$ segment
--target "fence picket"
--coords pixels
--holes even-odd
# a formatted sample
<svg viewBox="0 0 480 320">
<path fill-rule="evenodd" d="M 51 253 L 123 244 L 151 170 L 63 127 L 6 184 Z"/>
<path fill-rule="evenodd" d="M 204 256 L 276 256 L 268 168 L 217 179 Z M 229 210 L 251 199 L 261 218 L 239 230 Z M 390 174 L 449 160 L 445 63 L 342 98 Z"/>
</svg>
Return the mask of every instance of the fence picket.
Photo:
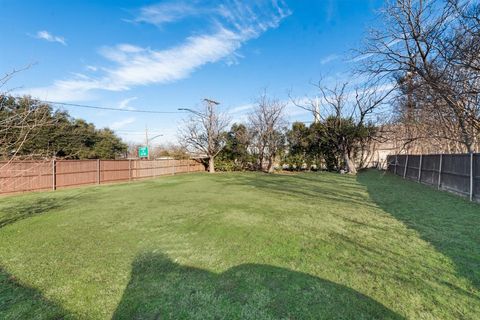
<svg viewBox="0 0 480 320">
<path fill-rule="evenodd" d="M 405 180 L 407 171 L 408 167 L 408 164 L 409 156 L 407 153 L 406 157 L 404 171 L 403 177 Z"/>
<path fill-rule="evenodd" d="M 419 169 L 418 176 L 418 182 L 421 182 L 422 166 L 423 159 L 423 155 L 420 155 Z"/>
<path fill-rule="evenodd" d="M 443 162 L 443 154 L 440 154 L 439 166 L 438 179 L 438 189 L 442 188 L 441 187 L 442 168 Z"/>
<path fill-rule="evenodd" d="M 52 161 L 52 190 L 56 190 L 56 161 L 54 158 Z"/>
<path fill-rule="evenodd" d="M 474 185 L 474 156 L 473 152 L 471 153 L 470 154 L 470 193 L 469 195 L 470 201 L 473 201 Z"/>
</svg>

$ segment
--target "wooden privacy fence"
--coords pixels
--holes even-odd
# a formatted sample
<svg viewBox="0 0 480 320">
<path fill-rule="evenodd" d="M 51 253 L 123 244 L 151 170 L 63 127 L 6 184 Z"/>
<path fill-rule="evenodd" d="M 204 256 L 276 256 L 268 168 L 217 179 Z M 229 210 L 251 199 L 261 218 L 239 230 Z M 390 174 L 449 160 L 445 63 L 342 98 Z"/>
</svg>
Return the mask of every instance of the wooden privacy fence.
<svg viewBox="0 0 480 320">
<path fill-rule="evenodd" d="M 439 189 L 444 190 L 469 197 L 470 201 L 480 201 L 480 154 L 469 153 L 471 154 L 439 154 L 417 155 L 388 155 L 387 160 L 388 166 L 387 170 L 392 173 L 401 176 L 406 179 L 414 180 L 425 184 L 434 186 Z"/>
<path fill-rule="evenodd" d="M 194 160 L 51 160 L 49 161 L 22 161 L 0 162 L 0 194 L 44 190 L 55 190 L 59 188 L 125 181 L 182 173 L 205 171 L 204 165 Z"/>
</svg>

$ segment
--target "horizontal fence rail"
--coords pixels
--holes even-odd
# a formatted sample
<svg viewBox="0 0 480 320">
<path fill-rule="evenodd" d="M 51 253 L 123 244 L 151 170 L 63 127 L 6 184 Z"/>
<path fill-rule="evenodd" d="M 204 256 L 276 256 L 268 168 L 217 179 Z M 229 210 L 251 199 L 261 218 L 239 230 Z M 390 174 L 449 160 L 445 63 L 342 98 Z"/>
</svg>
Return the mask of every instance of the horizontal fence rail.
<svg viewBox="0 0 480 320">
<path fill-rule="evenodd" d="M 394 174 L 401 176 L 406 179 L 413 180 L 425 184 L 433 186 L 441 190 L 447 191 L 468 197 L 472 201 L 480 202 L 480 154 L 470 153 L 468 154 L 456 154 L 400 155 L 388 155 L 387 160 L 388 166 L 387 171 Z"/>
<path fill-rule="evenodd" d="M 205 167 L 199 162 L 195 160 L 51 160 L 49 161 L 22 161 L 0 162 L 0 194 L 46 190 L 55 190 L 60 188 L 107 183 L 122 182 L 146 178 L 184 173 L 205 171 Z"/>
</svg>

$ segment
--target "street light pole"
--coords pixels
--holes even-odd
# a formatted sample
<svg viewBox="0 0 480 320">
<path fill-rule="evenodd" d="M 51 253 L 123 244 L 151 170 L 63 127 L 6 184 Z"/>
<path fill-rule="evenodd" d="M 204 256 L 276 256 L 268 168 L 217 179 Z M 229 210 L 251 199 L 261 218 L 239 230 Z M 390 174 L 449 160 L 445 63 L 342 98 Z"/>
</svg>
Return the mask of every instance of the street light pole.
<svg viewBox="0 0 480 320">
<path fill-rule="evenodd" d="M 147 159 L 150 160 L 150 148 L 149 143 L 153 140 L 159 137 L 162 137 L 163 135 L 164 134 L 160 134 L 155 136 L 151 138 L 148 137 L 148 128 L 146 127 L 145 131 L 146 147 L 147 147 L 148 153 Z"/>
<path fill-rule="evenodd" d="M 150 160 L 150 154 L 149 145 L 148 132 L 148 128 L 146 125 L 145 130 L 145 135 L 147 151 L 147 160 Z"/>
</svg>

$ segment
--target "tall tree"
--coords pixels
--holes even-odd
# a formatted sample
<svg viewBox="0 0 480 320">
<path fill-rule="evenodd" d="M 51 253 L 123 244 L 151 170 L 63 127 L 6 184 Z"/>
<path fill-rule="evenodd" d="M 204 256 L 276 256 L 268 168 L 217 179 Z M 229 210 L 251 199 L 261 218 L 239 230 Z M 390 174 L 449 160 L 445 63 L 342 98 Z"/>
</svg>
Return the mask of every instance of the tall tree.
<svg viewBox="0 0 480 320">
<path fill-rule="evenodd" d="M 210 173 L 215 172 L 215 158 L 223 148 L 226 140 L 224 133 L 230 121 L 227 115 L 218 111 L 217 107 L 220 103 L 204 98 L 202 110 L 195 110 L 185 109 L 191 113 L 190 118 L 186 121 L 184 127 L 179 131 L 180 138 L 185 146 L 193 151 L 204 153 L 208 159 L 208 169 Z"/>
<path fill-rule="evenodd" d="M 299 170 L 305 165 L 310 168 L 314 158 L 315 154 L 311 148 L 311 133 L 310 129 L 304 123 L 300 122 L 296 122 L 292 124 L 291 129 L 287 131 L 286 136 L 286 140 L 288 149 L 285 156 L 285 162 Z"/>
<path fill-rule="evenodd" d="M 247 127 L 243 124 L 234 123 L 228 132 L 225 132 L 226 137 L 226 141 L 225 146 L 219 154 L 218 157 L 223 161 L 229 163 L 229 167 L 233 170 L 242 170 L 247 169 L 251 161 L 251 157 L 249 153 L 250 141 L 250 135 Z"/>
<path fill-rule="evenodd" d="M 472 152 L 480 130 L 480 58 L 478 51 L 480 40 L 479 23 L 480 11 L 478 2 L 467 0 L 393 0 L 388 2 L 382 16 L 381 28 L 372 30 L 365 47 L 356 61 L 363 61 L 362 71 L 366 71 L 378 81 L 394 82 L 401 76 L 409 87 L 408 94 L 410 105 L 417 109 L 422 108 L 432 116 L 427 118 L 440 120 L 433 128 L 454 128 L 454 132 L 444 135 L 444 139 L 459 139 L 467 151 Z M 443 134 L 435 130 L 434 134 Z M 408 113 L 406 119 L 411 120 Z M 405 92 L 399 96 L 404 96 Z"/>
<path fill-rule="evenodd" d="M 257 104 L 254 110 L 249 117 L 249 128 L 252 138 L 252 150 L 257 160 L 256 167 L 259 171 L 264 169 L 268 172 L 273 172 L 274 168 L 275 160 L 281 153 L 285 146 L 284 132 L 286 125 L 284 118 L 284 114 L 286 103 L 274 98 L 270 98 L 265 91 L 257 100 Z M 266 160 L 266 167 L 263 166 Z"/>
<path fill-rule="evenodd" d="M 4 160 L 33 158 L 38 159 L 54 157 L 70 159 L 87 159 L 96 158 L 113 159 L 125 153 L 128 147 L 110 129 L 98 129 L 92 124 L 80 119 L 73 119 L 65 111 L 53 111 L 49 105 L 27 97 L 16 98 L 9 96 L 0 96 L 0 157 Z"/>
<path fill-rule="evenodd" d="M 375 114 L 379 112 L 391 91 L 391 87 L 378 87 L 367 83 L 362 87 L 353 88 L 346 82 L 337 84 L 331 87 L 324 85 L 321 80 L 317 86 L 321 97 L 316 102 L 303 104 L 293 99 L 293 103 L 299 107 L 309 111 L 320 121 L 313 124 L 311 128 L 313 134 L 312 138 L 318 145 L 318 151 L 322 153 L 328 169 L 338 168 L 341 162 L 349 173 L 356 174 L 358 165 L 362 163 L 360 155 L 369 148 L 369 144 L 375 136 L 376 128 L 373 122 Z"/>
</svg>

